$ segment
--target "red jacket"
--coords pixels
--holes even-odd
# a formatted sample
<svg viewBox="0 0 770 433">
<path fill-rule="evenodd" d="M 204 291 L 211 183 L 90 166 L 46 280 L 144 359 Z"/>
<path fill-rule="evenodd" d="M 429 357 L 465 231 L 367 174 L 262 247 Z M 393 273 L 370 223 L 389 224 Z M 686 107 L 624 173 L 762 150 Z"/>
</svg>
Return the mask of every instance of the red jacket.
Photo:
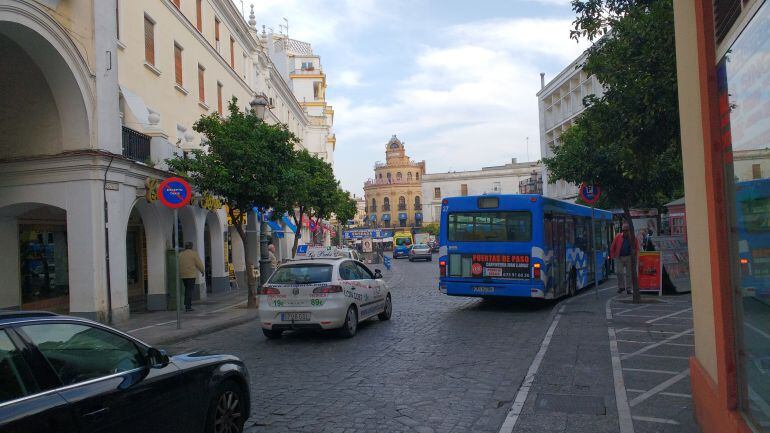
<svg viewBox="0 0 770 433">
<path fill-rule="evenodd" d="M 616 258 L 620 256 L 620 252 L 622 247 L 623 239 L 623 233 L 618 233 L 614 238 L 611 245 L 610 250 L 610 258 Z M 639 252 L 639 245 L 638 241 L 635 236 L 631 236 L 632 241 L 633 239 L 635 251 Z"/>
</svg>

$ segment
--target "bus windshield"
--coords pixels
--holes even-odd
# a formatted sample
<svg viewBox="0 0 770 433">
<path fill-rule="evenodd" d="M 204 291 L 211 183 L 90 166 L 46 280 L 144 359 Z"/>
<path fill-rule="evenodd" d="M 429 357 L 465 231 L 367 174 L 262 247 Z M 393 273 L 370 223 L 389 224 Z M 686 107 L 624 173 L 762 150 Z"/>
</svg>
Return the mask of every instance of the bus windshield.
<svg viewBox="0 0 770 433">
<path fill-rule="evenodd" d="M 531 240 L 532 224 L 532 217 L 530 211 L 511 211 L 507 212 L 457 212 L 448 214 L 448 241 L 453 242 L 527 242 Z"/>
</svg>

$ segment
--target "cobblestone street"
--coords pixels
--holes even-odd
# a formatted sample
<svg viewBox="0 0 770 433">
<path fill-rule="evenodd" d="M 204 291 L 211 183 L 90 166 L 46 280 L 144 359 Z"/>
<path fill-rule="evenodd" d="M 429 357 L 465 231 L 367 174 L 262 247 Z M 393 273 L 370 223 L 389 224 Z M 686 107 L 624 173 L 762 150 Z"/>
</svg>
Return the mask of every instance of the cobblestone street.
<svg viewBox="0 0 770 433">
<path fill-rule="evenodd" d="M 384 272 L 393 293 L 394 313 L 390 322 L 368 321 L 353 339 L 341 339 L 333 334 L 287 333 L 282 340 L 267 341 L 254 322 L 185 341 L 169 348 L 173 354 L 198 347 L 235 354 L 243 359 L 249 368 L 252 382 L 252 413 L 247 425 L 248 432 L 497 432 L 504 420 L 519 386 L 545 334 L 554 304 L 535 304 L 523 301 L 503 303 L 445 296 L 437 290 L 438 273 L 436 261 L 411 263 L 405 260 L 395 260 L 392 272 Z"/>
</svg>

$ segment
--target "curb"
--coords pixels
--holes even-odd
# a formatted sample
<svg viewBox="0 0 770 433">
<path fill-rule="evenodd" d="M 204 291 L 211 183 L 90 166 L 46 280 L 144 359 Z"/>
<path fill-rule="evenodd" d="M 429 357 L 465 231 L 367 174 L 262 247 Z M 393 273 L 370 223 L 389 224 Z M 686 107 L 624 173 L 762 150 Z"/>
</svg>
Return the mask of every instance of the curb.
<svg viewBox="0 0 770 433">
<path fill-rule="evenodd" d="M 149 343 L 153 346 L 168 346 L 200 336 L 216 332 L 247 323 L 258 319 L 258 314 L 251 315 L 246 313 L 244 317 L 240 317 L 232 320 L 219 322 L 210 326 L 199 328 L 192 328 L 188 330 L 183 330 L 177 335 L 160 338 L 150 343 L 145 339 L 144 341 Z"/>
</svg>

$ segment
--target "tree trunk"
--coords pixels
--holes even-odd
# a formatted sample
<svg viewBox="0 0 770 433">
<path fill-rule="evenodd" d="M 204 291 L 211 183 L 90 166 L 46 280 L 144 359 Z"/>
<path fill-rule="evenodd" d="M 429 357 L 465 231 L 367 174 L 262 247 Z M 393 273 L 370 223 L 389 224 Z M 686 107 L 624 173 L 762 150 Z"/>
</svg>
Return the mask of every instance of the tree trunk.
<svg viewBox="0 0 770 433">
<path fill-rule="evenodd" d="M 623 210 L 624 214 L 624 218 L 629 226 L 629 233 L 631 237 L 630 241 L 631 251 L 631 262 L 630 266 L 632 289 L 632 293 L 633 303 L 641 303 L 641 297 L 638 285 L 638 252 L 636 240 L 636 235 L 632 217 L 631 216 L 629 207 L 624 207 Z"/>
<path fill-rule="evenodd" d="M 301 229 L 301 224 L 302 216 L 304 212 L 304 207 L 299 207 L 299 219 L 297 216 L 296 211 L 292 211 L 293 214 L 292 217 L 295 223 L 296 228 L 292 250 L 292 258 L 295 258 L 297 252 L 299 240 L 302 234 Z"/>
<path fill-rule="evenodd" d="M 231 219 L 238 233 L 241 238 L 244 250 L 245 263 L 246 267 L 247 285 L 247 308 L 257 308 L 256 291 L 256 284 L 257 286 L 254 270 L 254 258 L 249 248 L 247 235 L 243 227 L 240 217 L 236 219 L 236 218 L 233 214 L 233 209 L 230 208 Z"/>
</svg>

